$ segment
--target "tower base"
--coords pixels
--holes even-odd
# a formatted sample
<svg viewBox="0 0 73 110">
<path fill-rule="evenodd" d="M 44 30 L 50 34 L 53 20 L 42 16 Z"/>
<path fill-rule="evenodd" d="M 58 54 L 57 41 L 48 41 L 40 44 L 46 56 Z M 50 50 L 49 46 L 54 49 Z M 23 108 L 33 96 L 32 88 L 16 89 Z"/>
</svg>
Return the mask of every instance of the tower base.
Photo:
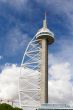
<svg viewBox="0 0 73 110">
<path fill-rule="evenodd" d="M 64 104 L 49 104 L 45 103 L 47 104 L 42 104 L 40 108 L 36 109 L 37 110 L 73 110 L 73 107 L 68 106 L 70 105 Z"/>
</svg>

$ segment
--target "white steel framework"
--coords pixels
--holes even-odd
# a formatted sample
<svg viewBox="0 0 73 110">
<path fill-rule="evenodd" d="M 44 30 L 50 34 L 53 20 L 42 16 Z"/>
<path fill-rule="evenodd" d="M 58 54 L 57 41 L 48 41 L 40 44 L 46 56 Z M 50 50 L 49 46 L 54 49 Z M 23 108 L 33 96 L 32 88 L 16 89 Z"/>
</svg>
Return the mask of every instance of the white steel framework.
<svg viewBox="0 0 73 110">
<path fill-rule="evenodd" d="M 41 46 L 38 41 L 38 39 L 37 41 L 35 35 L 33 38 L 29 43 L 24 53 L 23 59 L 22 59 L 20 72 L 19 81 L 19 101 L 20 107 L 25 108 L 26 110 L 26 106 L 28 109 L 29 107 L 32 108 L 37 108 L 35 107 L 40 106 L 40 66 L 41 60 L 40 62 L 41 57 L 40 59 L 41 50 Z"/>
</svg>

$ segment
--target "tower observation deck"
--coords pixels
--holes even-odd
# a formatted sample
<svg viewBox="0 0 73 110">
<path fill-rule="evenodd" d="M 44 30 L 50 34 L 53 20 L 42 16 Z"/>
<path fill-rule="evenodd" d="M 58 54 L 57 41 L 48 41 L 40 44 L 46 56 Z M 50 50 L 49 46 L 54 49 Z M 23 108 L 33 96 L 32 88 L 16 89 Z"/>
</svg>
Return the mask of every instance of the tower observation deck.
<svg viewBox="0 0 73 110">
<path fill-rule="evenodd" d="M 41 39 L 39 40 L 46 39 L 48 43 L 48 44 L 52 44 L 54 41 L 54 36 L 53 32 L 50 31 L 47 27 L 46 15 L 45 14 L 45 19 L 43 21 L 43 27 L 40 29 L 39 30 L 36 35 L 36 39 Z"/>
</svg>

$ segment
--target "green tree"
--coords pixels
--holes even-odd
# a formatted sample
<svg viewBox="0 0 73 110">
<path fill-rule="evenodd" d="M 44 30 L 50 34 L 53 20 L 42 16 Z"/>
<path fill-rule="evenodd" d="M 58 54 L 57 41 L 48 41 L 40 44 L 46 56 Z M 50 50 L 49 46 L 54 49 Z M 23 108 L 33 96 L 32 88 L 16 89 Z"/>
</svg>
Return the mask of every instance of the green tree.
<svg viewBox="0 0 73 110">
<path fill-rule="evenodd" d="M 3 104 L 0 104 L 0 110 L 21 110 L 23 109 L 16 107 L 14 108 L 10 105 L 5 103 L 1 103 Z"/>
</svg>

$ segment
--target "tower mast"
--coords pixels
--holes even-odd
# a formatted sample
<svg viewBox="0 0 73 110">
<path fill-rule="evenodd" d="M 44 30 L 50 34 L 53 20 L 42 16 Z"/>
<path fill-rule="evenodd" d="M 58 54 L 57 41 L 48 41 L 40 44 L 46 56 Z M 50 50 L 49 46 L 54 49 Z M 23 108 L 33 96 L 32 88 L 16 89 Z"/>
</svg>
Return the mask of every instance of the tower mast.
<svg viewBox="0 0 73 110">
<path fill-rule="evenodd" d="M 40 83 L 41 87 L 40 85 L 41 91 L 41 104 L 48 103 L 48 45 L 53 43 L 54 41 L 54 35 L 47 27 L 46 14 L 45 15 L 45 19 L 43 21 L 43 27 L 38 31 L 36 35 L 36 39 L 38 39 L 38 41 L 41 45 L 42 49 L 41 50 L 41 67 L 40 71 L 41 77 L 41 82 Z"/>
</svg>

